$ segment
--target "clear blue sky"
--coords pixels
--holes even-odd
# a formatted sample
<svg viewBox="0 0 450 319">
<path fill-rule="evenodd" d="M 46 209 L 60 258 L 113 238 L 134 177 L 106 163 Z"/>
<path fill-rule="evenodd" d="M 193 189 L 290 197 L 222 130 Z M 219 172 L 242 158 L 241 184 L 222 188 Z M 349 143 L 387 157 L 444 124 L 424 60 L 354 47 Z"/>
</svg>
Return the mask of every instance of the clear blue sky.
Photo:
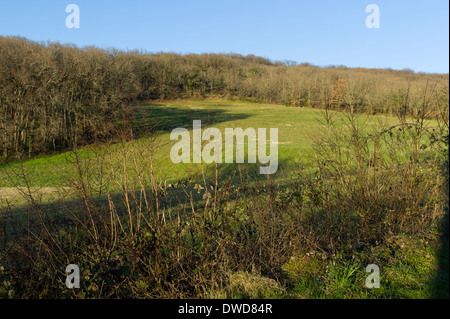
<svg viewBox="0 0 450 319">
<path fill-rule="evenodd" d="M 270 0 L 163 0 L 159 1 L 125 0 L 0 0 L 0 35 L 18 35 L 37 41 L 57 41 L 63 43 L 73 43 L 79 46 L 92 45 L 105 48 L 110 47 L 121 49 L 143 49 L 150 52 L 202 53 L 207 52 L 253 54 L 276 60 L 291 60 L 310 63 L 321 66 L 342 64 L 350 67 L 391 68 L 397 69 L 410 68 L 415 71 L 449 73 L 449 2 L 445 0 L 340 0 Z M 65 22 L 67 15 L 65 7 L 72 2 L 80 7 L 81 29 L 66 29 Z M 380 7 L 380 29 L 368 29 L 365 25 L 367 14 L 364 9 L 372 2 Z"/>
</svg>

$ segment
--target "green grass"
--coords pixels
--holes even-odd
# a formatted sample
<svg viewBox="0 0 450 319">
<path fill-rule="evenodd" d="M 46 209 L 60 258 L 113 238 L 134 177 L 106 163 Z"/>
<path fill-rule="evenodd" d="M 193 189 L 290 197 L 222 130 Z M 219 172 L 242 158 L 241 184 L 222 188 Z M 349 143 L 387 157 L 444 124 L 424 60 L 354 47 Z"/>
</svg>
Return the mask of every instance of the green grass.
<svg viewBox="0 0 450 319">
<path fill-rule="evenodd" d="M 313 153 L 311 145 L 311 138 L 317 136 L 321 131 L 321 114 L 319 110 L 304 108 L 291 108 L 278 105 L 261 104 L 246 102 L 224 101 L 198 101 L 178 102 L 163 104 L 146 104 L 142 106 L 135 123 L 139 128 L 144 129 L 154 123 L 159 121 L 159 131 L 153 144 L 161 146 L 154 152 L 155 167 L 161 167 L 162 171 L 155 171 L 156 174 L 171 181 L 177 179 L 176 173 L 184 166 L 192 167 L 196 165 L 173 164 L 169 158 L 170 150 L 175 141 L 170 141 L 170 132 L 177 127 L 184 127 L 192 132 L 192 120 L 197 119 L 202 120 L 202 129 L 209 127 L 219 128 L 223 134 L 225 128 L 278 128 L 279 137 L 278 142 L 279 160 L 281 164 L 281 169 L 288 169 L 291 164 L 301 162 L 306 164 Z M 62 154 L 47 156 L 26 160 L 22 162 L 13 162 L 0 166 L 0 187 L 28 186 L 24 182 L 16 177 L 15 173 L 22 174 L 22 169 L 27 175 L 30 187 L 56 187 L 63 186 L 66 179 L 65 173 L 75 173 L 69 162 L 74 158 L 70 151 Z M 143 137 L 126 145 L 136 147 L 137 152 L 148 152 L 149 138 Z M 80 151 L 81 158 L 88 159 L 96 154 L 87 147 Z M 370 123 L 375 123 L 378 118 L 396 124 L 396 119 L 382 116 L 372 118 Z M 115 145 L 115 149 L 120 153 L 121 145 Z M 223 164 L 222 168 L 231 165 Z"/>
</svg>

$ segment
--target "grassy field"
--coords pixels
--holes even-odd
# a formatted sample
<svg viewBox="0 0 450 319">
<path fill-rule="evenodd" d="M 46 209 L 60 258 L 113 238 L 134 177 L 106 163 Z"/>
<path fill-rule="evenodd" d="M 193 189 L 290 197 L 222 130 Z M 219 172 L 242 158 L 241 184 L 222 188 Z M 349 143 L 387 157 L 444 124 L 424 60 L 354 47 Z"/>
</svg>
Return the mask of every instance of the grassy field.
<svg viewBox="0 0 450 319">
<path fill-rule="evenodd" d="M 98 181 L 99 172 L 107 166 L 109 187 L 114 190 L 115 181 L 119 186 L 126 177 L 133 186 L 138 184 L 138 176 L 152 174 L 152 178 L 165 183 L 173 183 L 187 179 L 202 180 L 201 164 L 173 164 L 169 157 L 170 150 L 175 141 L 170 141 L 170 133 L 174 128 L 185 127 L 192 133 L 192 120 L 202 119 L 202 128 L 215 127 L 224 132 L 224 128 L 278 128 L 279 172 L 271 178 L 280 180 L 285 179 L 299 167 L 312 171 L 318 169 L 314 165 L 314 153 L 313 140 L 323 134 L 323 115 L 321 110 L 237 101 L 219 100 L 203 100 L 199 101 L 184 101 L 144 104 L 139 107 L 134 122 L 134 130 L 150 130 L 151 134 L 121 143 L 85 147 L 76 153 L 83 169 L 83 176 Z M 230 274 L 230 283 L 227 287 L 205 292 L 203 297 L 250 298 L 444 298 L 448 296 L 448 248 L 440 242 L 439 234 L 433 233 L 415 237 L 405 235 L 394 236 L 391 241 L 369 253 L 354 256 L 334 256 L 332 260 L 308 253 L 294 256 L 282 266 L 283 280 L 275 280 L 258 273 L 238 272 Z M 69 199 L 71 194 L 61 195 L 70 185 L 70 180 L 80 173 L 74 163 L 78 159 L 73 152 L 14 162 L 0 166 L 0 208 L 8 206 L 19 212 L 27 206 L 27 194 L 39 195 L 41 203 L 48 205 L 65 198 Z M 382 264 L 381 289 L 368 289 L 363 286 L 366 275 L 364 262 L 369 258 L 365 254 L 378 256 L 377 262 Z M 395 126 L 399 121 L 393 117 L 360 115 L 357 120 L 367 132 L 375 128 Z M 238 164 L 219 164 L 218 168 L 221 175 L 226 176 L 234 169 L 238 168 Z M 139 160 L 139 169 L 129 176 L 122 175 L 123 165 L 131 166 Z M 253 176 L 257 175 L 258 164 L 242 164 L 242 168 Z M 206 167 L 207 175 L 214 174 L 214 164 Z"/>
<path fill-rule="evenodd" d="M 174 129 L 180 127 L 188 129 L 192 137 L 192 121 L 198 119 L 202 120 L 202 130 L 208 127 L 214 127 L 220 129 L 223 135 L 225 128 L 266 128 L 268 133 L 270 128 L 278 128 L 279 172 L 288 171 L 294 166 L 299 164 L 309 166 L 314 153 L 311 142 L 316 137 L 320 135 L 323 130 L 323 117 L 320 110 L 314 109 L 293 107 L 237 101 L 219 100 L 206 100 L 202 101 L 186 101 L 167 103 L 150 103 L 142 105 L 137 112 L 134 124 L 138 130 L 152 130 L 152 137 L 144 137 L 124 144 L 127 149 L 133 148 L 138 153 L 145 155 L 145 160 L 150 153 L 151 146 L 155 148 L 152 154 L 155 164 L 155 175 L 168 181 L 173 182 L 198 170 L 198 164 L 173 164 L 169 156 L 170 149 L 177 141 L 170 141 L 170 132 Z M 0 200 L 11 199 L 17 199 L 17 192 L 10 189 L 18 186 L 41 190 L 46 197 L 56 188 L 65 186 L 68 177 L 75 173 L 73 166 L 74 156 L 72 152 L 64 153 L 0 165 L 0 186 L 3 190 L 0 196 Z M 371 116 L 361 115 L 359 121 L 367 126 L 367 130 L 382 123 L 386 125 L 394 125 L 398 123 L 397 118 L 384 116 Z M 99 147 L 91 146 L 79 150 L 80 160 L 90 160 L 105 146 L 101 145 Z M 122 145 L 118 143 L 109 147 L 118 153 L 110 155 L 115 164 L 120 160 L 117 155 L 122 152 Z M 219 164 L 221 171 L 236 169 L 236 164 Z M 243 165 L 256 173 L 259 166 L 248 164 Z M 282 174 L 275 174 L 275 179 Z"/>
</svg>

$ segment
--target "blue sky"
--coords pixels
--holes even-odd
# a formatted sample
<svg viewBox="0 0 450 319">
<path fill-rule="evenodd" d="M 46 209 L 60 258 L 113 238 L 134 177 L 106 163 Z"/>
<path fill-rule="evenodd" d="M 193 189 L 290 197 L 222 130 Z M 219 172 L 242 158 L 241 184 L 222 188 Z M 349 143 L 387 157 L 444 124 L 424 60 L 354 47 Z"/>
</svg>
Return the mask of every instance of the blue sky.
<svg viewBox="0 0 450 319">
<path fill-rule="evenodd" d="M 414 0 L 319 0 L 315 1 L 291 0 L 163 0 L 159 1 L 129 0 L 39 0 L 0 0 L 0 35 L 19 35 L 35 41 L 57 41 L 63 43 L 73 43 L 79 46 L 92 45 L 103 48 L 132 49 L 143 49 L 150 52 L 203 53 L 207 52 L 253 54 L 276 60 L 293 60 L 322 66 L 331 65 L 345 65 L 351 67 L 383 68 L 388 67 L 395 69 L 411 68 L 415 71 L 449 73 L 449 2 L 445 0 L 418 1 Z M 366 29 L 365 21 L 368 14 L 364 10 L 371 2 L 380 6 L 380 29 Z M 66 6 L 72 3 L 80 7 L 80 29 L 68 29 L 64 23 L 69 14 L 65 12 Z"/>
</svg>

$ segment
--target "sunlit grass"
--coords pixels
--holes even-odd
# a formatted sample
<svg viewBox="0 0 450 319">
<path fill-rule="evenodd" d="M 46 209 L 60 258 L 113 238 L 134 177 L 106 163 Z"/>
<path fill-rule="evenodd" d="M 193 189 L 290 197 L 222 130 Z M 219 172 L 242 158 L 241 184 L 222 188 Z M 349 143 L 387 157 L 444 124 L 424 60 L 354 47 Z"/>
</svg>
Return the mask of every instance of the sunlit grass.
<svg viewBox="0 0 450 319">
<path fill-rule="evenodd" d="M 107 170 L 114 168 L 114 178 L 121 179 L 122 152 L 126 152 L 127 164 L 130 168 L 136 160 L 141 168 L 139 174 L 144 175 L 152 173 L 156 179 L 165 180 L 169 183 L 188 178 L 197 179 L 201 178 L 201 164 L 174 164 L 170 158 L 170 149 L 177 141 L 170 141 L 170 132 L 177 127 L 183 127 L 189 130 L 192 138 L 192 121 L 200 119 L 202 123 L 202 130 L 211 127 L 219 128 L 224 138 L 225 128 L 263 128 L 269 132 L 270 128 L 278 128 L 279 169 L 274 178 L 281 178 L 280 172 L 288 172 L 297 164 L 312 168 L 314 150 L 311 141 L 324 132 L 322 110 L 237 101 L 219 100 L 204 100 L 202 101 L 182 101 L 163 103 L 146 103 L 139 107 L 134 125 L 140 129 L 158 124 L 157 128 L 145 136 L 135 140 L 106 146 L 105 145 L 84 147 L 77 152 L 78 160 L 71 151 L 56 155 L 44 156 L 23 161 L 10 163 L 0 166 L 0 200 L 12 199 L 17 202 L 26 203 L 18 197 L 16 192 L 6 192 L 6 188 L 17 187 L 26 187 L 39 188 L 44 187 L 55 188 L 67 186 L 68 180 L 78 174 L 74 163 L 76 159 L 95 172 L 99 167 L 96 158 L 99 153 L 103 154 Z M 360 115 L 357 120 L 366 131 L 382 123 L 388 126 L 397 124 L 398 120 L 392 117 Z M 240 164 L 239 168 L 248 172 L 258 179 L 258 169 L 262 165 L 258 164 Z M 225 175 L 238 168 L 237 164 L 218 164 L 219 170 Z M 212 174 L 214 164 L 204 168 L 207 175 Z M 334 125 L 338 127 L 342 124 L 338 119 Z M 246 158 L 249 150 L 245 147 Z M 132 174 L 131 179 L 135 178 L 137 174 Z"/>
</svg>

